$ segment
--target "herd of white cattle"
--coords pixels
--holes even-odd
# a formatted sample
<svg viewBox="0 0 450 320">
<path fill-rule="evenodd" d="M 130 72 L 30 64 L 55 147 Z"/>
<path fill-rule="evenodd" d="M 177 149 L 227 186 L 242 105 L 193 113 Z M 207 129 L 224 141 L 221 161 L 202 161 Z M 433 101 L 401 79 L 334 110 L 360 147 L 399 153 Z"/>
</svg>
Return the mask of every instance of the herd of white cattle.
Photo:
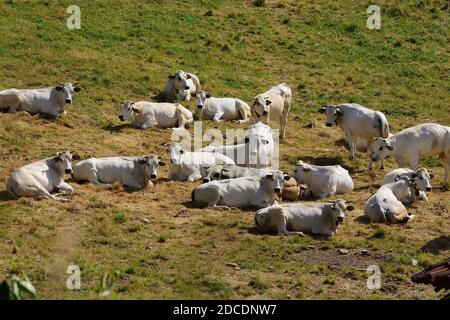
<svg viewBox="0 0 450 320">
<path fill-rule="evenodd" d="M 168 77 L 163 89 L 165 102 L 121 102 L 119 109 L 119 120 L 131 122 L 132 127 L 143 129 L 155 127 L 185 130 L 194 120 L 194 115 L 199 119 L 216 121 L 229 120 L 240 124 L 250 122 L 249 127 L 244 138 L 236 143 L 219 147 L 210 146 L 195 151 L 185 150 L 179 143 L 167 143 L 169 166 L 167 179 L 191 182 L 202 179 L 203 183 L 192 191 L 192 205 L 224 209 L 254 207 L 260 208 L 255 215 L 255 225 L 263 231 L 276 230 L 280 236 L 307 233 L 326 235 L 333 235 L 348 211 L 355 209 L 342 200 L 323 202 L 301 202 L 278 205 L 280 199 L 294 201 L 306 197 L 321 198 L 352 192 L 354 187 L 352 179 L 348 171 L 339 165 L 329 166 L 320 166 L 298 161 L 290 175 L 272 168 L 276 143 L 269 122 L 280 121 L 280 141 L 285 138 L 288 115 L 292 100 L 292 92 L 287 84 L 282 83 L 256 96 L 250 106 L 240 99 L 225 97 L 212 97 L 208 92 L 201 90 L 199 78 L 195 75 L 180 70 Z M 403 130 L 395 134 L 390 133 L 388 120 L 382 112 L 374 111 L 357 104 L 347 104 L 322 106 L 318 111 L 326 114 L 326 126 L 337 124 L 344 132 L 350 151 L 349 158 L 354 160 L 357 150 L 366 149 L 368 154 L 368 169 L 372 170 L 372 161 L 382 161 L 387 157 L 392 156 L 399 167 L 385 175 L 380 188 L 364 204 L 364 214 L 373 222 L 404 223 L 415 217 L 407 212 L 406 205 L 417 200 L 429 201 L 425 192 L 433 191 L 429 180 L 434 176 L 424 168 L 419 168 L 419 160 L 437 155 L 444 168 L 444 184 L 449 182 L 450 158 L 450 127 L 434 123 L 423 123 Z M 65 174 L 70 174 L 73 182 L 86 182 L 97 185 L 119 182 L 131 190 L 138 190 L 153 186 L 153 182 L 157 177 L 157 168 L 166 164 L 156 155 L 123 157 L 89 158 L 72 166 L 72 160 L 79 160 L 79 155 L 65 151 L 52 157 L 23 166 L 12 173 L 7 180 L 6 189 L 14 198 L 27 197 L 50 198 L 59 201 L 70 201 L 61 196 L 73 192 L 72 186 L 64 181 Z M 73 95 L 81 89 L 76 85 L 65 83 L 54 87 L 26 90 L 11 89 L 0 91 L 0 111 L 57 117 L 66 113 L 65 107 L 72 102 Z M 195 114 L 180 104 L 195 97 Z"/>
</svg>

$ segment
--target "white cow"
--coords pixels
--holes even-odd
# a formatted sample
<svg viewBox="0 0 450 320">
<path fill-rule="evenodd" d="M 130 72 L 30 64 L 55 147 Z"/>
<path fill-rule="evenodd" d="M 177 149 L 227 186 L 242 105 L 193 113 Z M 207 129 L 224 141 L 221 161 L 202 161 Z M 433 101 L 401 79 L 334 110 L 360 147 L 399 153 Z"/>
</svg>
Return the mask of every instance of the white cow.
<svg viewBox="0 0 450 320">
<path fill-rule="evenodd" d="M 75 92 L 79 92 L 81 89 L 77 86 L 70 83 L 65 83 L 53 87 L 34 89 L 11 89 L 0 91 L 0 109 L 5 112 L 14 113 L 22 111 L 31 114 L 31 115 L 44 114 L 55 118 L 62 114 L 66 114 L 65 105 L 72 103 L 72 98 Z"/>
<path fill-rule="evenodd" d="M 330 203 L 300 203 L 279 205 L 277 204 L 257 211 L 254 218 L 256 226 L 264 231 L 276 229 L 279 235 L 303 235 L 306 233 L 330 236 L 334 235 L 339 224 L 344 221 L 346 211 L 351 211 L 355 208 L 347 205 L 344 200 L 337 200 Z"/>
<path fill-rule="evenodd" d="M 399 167 L 407 166 L 413 170 L 417 169 L 419 165 L 419 160 L 439 154 L 440 163 L 444 166 L 445 173 L 443 183 L 449 182 L 450 160 L 450 127 L 432 123 L 424 123 L 403 130 L 387 139 L 376 139 L 372 146 L 373 157 L 373 161 L 379 161 L 384 159 L 389 156 L 393 157 Z"/>
<path fill-rule="evenodd" d="M 358 139 L 364 140 L 368 148 L 369 157 L 368 168 L 370 171 L 372 168 L 372 162 L 371 145 L 376 137 L 388 138 L 389 134 L 389 125 L 385 116 L 382 112 L 369 109 L 357 104 L 351 103 L 349 104 L 332 105 L 322 106 L 319 110 L 320 113 L 326 113 L 326 125 L 330 127 L 335 123 L 342 129 L 344 130 L 345 138 L 349 145 L 350 153 L 349 159 L 354 160 L 357 148 Z M 381 169 L 384 169 L 384 163 L 381 164 Z"/>
<path fill-rule="evenodd" d="M 371 222 L 402 223 L 408 222 L 414 218 L 414 215 L 409 215 L 405 207 L 399 199 L 409 198 L 411 194 L 411 188 L 416 188 L 415 183 L 415 179 L 411 180 L 408 177 L 404 176 L 402 177 L 397 177 L 395 182 L 382 185 L 367 201 L 364 206 L 364 214 L 369 218 Z"/>
<path fill-rule="evenodd" d="M 421 200 L 428 201 L 425 191 L 432 191 L 432 187 L 430 183 L 430 179 L 434 176 L 428 172 L 426 168 L 420 168 L 415 171 L 408 168 L 399 168 L 391 171 L 385 175 L 382 181 L 382 185 L 394 182 L 397 177 L 406 176 L 411 179 L 415 179 L 416 187 L 414 190 L 411 190 L 411 197 L 407 198 L 399 199 L 403 203 L 408 203 L 415 202 L 417 196 Z M 416 193 L 418 190 L 418 194 Z"/>
<path fill-rule="evenodd" d="M 228 209 L 231 207 L 236 207 L 240 208 L 253 206 L 260 207 L 266 207 L 272 204 L 280 196 L 284 184 L 284 180 L 290 180 L 289 176 L 285 175 L 280 171 L 276 170 L 264 176 L 250 177 L 222 180 L 215 180 L 201 185 L 192 191 L 192 202 L 198 204 L 206 204 L 208 208 L 221 208 Z"/>
<path fill-rule="evenodd" d="M 169 75 L 164 87 L 163 91 L 165 95 L 166 101 L 172 102 L 177 101 L 190 101 L 191 93 L 201 89 L 200 85 L 200 81 L 196 75 L 179 70 L 173 75 Z"/>
<path fill-rule="evenodd" d="M 292 100 L 292 93 L 290 88 L 285 82 L 269 89 L 266 92 L 259 94 L 255 97 L 251 107 L 251 122 L 254 123 L 260 121 L 268 125 L 270 121 L 280 120 L 280 139 L 284 139 L 288 115 Z"/>
<path fill-rule="evenodd" d="M 213 97 L 207 92 L 200 90 L 201 91 L 192 92 L 191 96 L 195 98 L 197 107 L 196 112 L 198 116 L 198 119 L 208 120 L 212 120 L 215 122 L 219 122 L 222 120 L 235 120 L 239 123 L 244 123 L 249 121 L 250 113 L 250 108 L 246 102 L 236 98 L 219 98 Z"/>
<path fill-rule="evenodd" d="M 249 167 L 263 168 L 271 166 L 274 160 L 275 142 L 274 142 L 272 129 L 267 125 L 266 125 L 261 122 L 259 122 L 250 126 L 247 131 L 244 139 L 236 144 L 232 145 L 219 146 L 219 147 L 210 146 L 197 150 L 203 152 L 214 152 L 223 154 L 232 159 L 236 164 Z"/>
<path fill-rule="evenodd" d="M 122 121 L 131 120 L 131 125 L 136 128 L 145 129 L 151 127 L 169 128 L 178 127 L 183 129 L 194 121 L 192 112 L 180 104 L 166 103 L 161 103 L 142 101 L 134 103 L 130 102 L 122 102 L 120 105 L 120 110 L 119 119 Z"/>
<path fill-rule="evenodd" d="M 61 193 L 73 193 L 72 187 L 64 181 L 64 174 L 68 174 L 72 173 L 72 159 L 79 159 L 78 156 L 66 151 L 67 152 L 58 152 L 56 156 L 35 162 L 24 166 L 12 173 L 7 180 L 6 187 L 8 191 L 14 198 L 27 197 L 37 197 L 50 198 L 59 201 L 68 201 L 67 199 L 58 197 L 50 193 L 57 191 Z"/>
<path fill-rule="evenodd" d="M 164 162 L 160 161 L 157 156 L 151 155 L 150 156 L 116 157 L 91 158 L 78 162 L 73 168 L 72 180 L 79 182 L 87 181 L 93 184 L 111 184 L 115 182 L 119 182 L 123 185 L 134 190 L 144 189 L 148 186 L 153 186 L 152 180 L 156 179 L 158 166 L 165 166 Z"/>
<path fill-rule="evenodd" d="M 192 152 L 184 150 L 179 143 L 171 143 L 167 145 L 170 163 L 169 165 L 168 180 L 187 181 L 191 182 L 203 178 L 200 172 L 200 168 L 204 166 L 213 166 L 217 164 L 234 164 L 233 160 L 219 153 L 201 152 Z"/>
<path fill-rule="evenodd" d="M 270 173 L 272 170 L 265 168 L 255 168 L 239 166 L 234 164 L 225 164 L 227 165 L 203 166 L 200 169 L 202 177 L 204 183 L 215 180 L 231 179 L 245 177 L 258 176 L 262 176 Z"/>
<path fill-rule="evenodd" d="M 296 180 L 298 184 L 306 184 L 308 187 L 305 193 L 306 196 L 319 197 L 328 197 L 332 195 L 350 192 L 353 190 L 353 182 L 347 170 L 339 165 L 329 166 L 322 166 L 307 164 L 300 160 L 296 165 L 293 172 L 292 177 Z"/>
</svg>

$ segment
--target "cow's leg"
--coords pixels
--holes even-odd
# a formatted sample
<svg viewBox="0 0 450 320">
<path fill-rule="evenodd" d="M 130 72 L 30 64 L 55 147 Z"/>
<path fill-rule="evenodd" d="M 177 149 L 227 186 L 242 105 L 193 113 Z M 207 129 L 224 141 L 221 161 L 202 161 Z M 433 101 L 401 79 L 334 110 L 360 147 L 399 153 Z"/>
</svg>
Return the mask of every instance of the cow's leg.
<svg viewBox="0 0 450 320">
<path fill-rule="evenodd" d="M 222 121 L 221 118 L 224 114 L 225 113 L 221 110 L 217 110 L 212 119 L 215 122 L 220 122 Z"/>
<path fill-rule="evenodd" d="M 372 145 L 374 140 L 372 139 L 368 140 L 370 141 L 365 141 L 367 142 L 367 146 L 368 158 L 369 158 L 368 163 L 368 170 L 372 170 L 372 158 L 373 154 Z M 384 169 L 383 161 L 380 168 L 380 169 Z"/>
<path fill-rule="evenodd" d="M 442 184 L 444 185 L 449 182 L 450 161 L 450 149 L 447 153 L 441 152 L 443 153 L 439 154 L 439 160 L 442 165 L 443 165 L 444 169 L 444 178 Z"/>
<path fill-rule="evenodd" d="M 239 114 L 241 118 L 240 121 L 238 118 L 237 122 L 240 124 L 244 123 L 249 121 L 249 117 L 246 111 L 245 107 L 240 104 L 237 104 L 236 106 Z"/>
<path fill-rule="evenodd" d="M 98 176 L 96 170 L 91 170 L 90 175 L 90 176 L 89 182 L 92 184 L 97 185 L 101 184 L 101 183 L 98 178 Z"/>
<path fill-rule="evenodd" d="M 73 192 L 73 188 L 67 183 L 63 181 L 61 181 L 59 185 L 58 184 L 57 188 L 65 193 L 71 193 Z"/>
<path fill-rule="evenodd" d="M 158 124 L 155 120 L 155 119 L 152 118 L 147 120 L 140 126 L 138 126 L 138 128 L 143 129 L 145 129 L 158 126 Z"/>
<path fill-rule="evenodd" d="M 356 142 L 352 140 L 354 140 L 350 130 L 346 129 L 348 130 L 345 130 L 345 136 L 348 143 L 350 152 L 349 159 L 349 160 L 353 160 L 355 157 L 356 150 L 355 152 L 356 144 Z"/>
<path fill-rule="evenodd" d="M 284 107 L 283 113 L 281 119 L 281 137 L 279 138 L 283 139 L 285 138 L 285 134 L 287 123 L 288 118 L 288 114 L 289 108 Z"/>
<path fill-rule="evenodd" d="M 408 158 L 409 160 L 409 166 L 411 170 L 416 171 L 418 167 L 419 163 L 419 156 L 417 152 L 413 153 L 415 154 L 410 154 Z"/>
<path fill-rule="evenodd" d="M 306 235 L 302 232 L 296 231 L 288 231 L 287 228 L 287 223 L 286 218 L 282 213 L 281 211 L 278 211 L 273 213 L 277 216 L 274 217 L 277 219 L 277 231 L 278 235 L 283 236 L 291 236 L 295 235 L 304 236 Z"/>
<path fill-rule="evenodd" d="M 68 202 L 69 200 L 64 198 L 60 198 L 53 195 L 44 188 L 35 186 L 37 187 L 33 187 L 29 188 L 29 192 L 30 191 L 37 197 L 42 197 L 48 199 L 52 199 L 61 202 Z"/>
<path fill-rule="evenodd" d="M 313 226 L 311 231 L 312 231 L 313 234 L 323 235 L 327 236 L 331 236 L 335 233 L 328 227 L 322 226 Z"/>
<path fill-rule="evenodd" d="M 187 178 L 188 183 L 189 182 L 193 182 L 202 178 L 201 174 L 199 173 L 201 172 L 195 171 Z"/>
</svg>

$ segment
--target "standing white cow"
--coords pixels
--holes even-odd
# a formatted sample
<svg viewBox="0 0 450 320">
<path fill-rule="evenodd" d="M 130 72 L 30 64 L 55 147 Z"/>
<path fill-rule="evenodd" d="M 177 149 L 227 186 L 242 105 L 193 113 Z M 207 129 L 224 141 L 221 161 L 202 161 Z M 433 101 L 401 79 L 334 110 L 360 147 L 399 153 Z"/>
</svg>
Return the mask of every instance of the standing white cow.
<svg viewBox="0 0 450 320">
<path fill-rule="evenodd" d="M 408 168 L 399 168 L 391 171 L 385 175 L 382 181 L 382 185 L 390 183 L 395 182 L 396 178 L 403 176 L 406 176 L 411 179 L 415 179 L 416 187 L 414 190 L 411 190 L 411 197 L 407 198 L 399 199 L 403 203 L 408 203 L 415 202 L 417 196 L 421 200 L 428 201 L 425 191 L 432 191 L 432 187 L 429 180 L 433 178 L 433 174 L 430 174 L 426 168 L 420 168 L 415 171 Z"/>
<path fill-rule="evenodd" d="M 134 103 L 130 102 L 122 102 L 120 105 L 120 110 L 119 119 L 122 121 L 131 120 L 131 125 L 136 128 L 143 129 L 151 127 L 169 128 L 178 127 L 183 129 L 194 121 L 192 112 L 180 104 L 166 103 L 161 103 L 142 101 Z"/>
<path fill-rule="evenodd" d="M 260 121 L 268 125 L 270 120 L 274 121 L 279 119 L 280 123 L 280 138 L 281 140 L 285 138 L 285 132 L 287 123 L 288 115 L 292 100 L 292 93 L 290 88 L 285 82 L 269 89 L 266 92 L 259 94 L 255 97 L 251 107 L 251 122 L 254 123 Z"/>
<path fill-rule="evenodd" d="M 210 146 L 197 150 L 200 152 L 214 152 L 223 154 L 232 159 L 238 165 L 249 167 L 263 168 L 271 166 L 273 164 L 274 158 L 275 144 L 272 129 L 267 125 L 261 122 L 252 125 L 248 128 L 244 139 L 236 144 L 214 147 L 216 146 Z"/>
<path fill-rule="evenodd" d="M 72 174 L 72 159 L 79 159 L 78 156 L 66 151 L 67 152 L 59 152 L 53 157 L 38 161 L 24 166 L 12 173 L 7 180 L 6 187 L 8 191 L 14 198 L 27 197 L 37 197 L 50 198 L 59 201 L 68 201 L 67 199 L 58 197 L 50 193 L 57 191 L 64 193 L 73 193 L 72 187 L 64 181 L 64 174 Z"/>
<path fill-rule="evenodd" d="M 119 182 L 123 185 L 133 190 L 138 190 L 146 188 L 148 186 L 153 186 L 152 180 L 157 179 L 157 167 L 166 165 L 161 161 L 154 154 L 149 156 L 135 157 L 115 157 L 91 158 L 81 161 L 73 166 L 72 180 L 79 182 L 87 181 L 93 184 L 111 184 L 115 182 Z"/>
<path fill-rule="evenodd" d="M 164 87 L 163 91 L 165 95 L 166 101 L 170 102 L 183 101 L 190 101 L 191 93 L 201 89 L 199 79 L 196 75 L 179 70 L 173 75 L 169 75 Z"/>
<path fill-rule="evenodd" d="M 64 83 L 53 87 L 34 89 L 11 89 L 0 91 L 0 110 L 5 112 L 14 113 L 22 111 L 33 115 L 42 114 L 56 118 L 60 115 L 66 113 L 65 106 L 72 103 L 72 98 L 75 92 L 79 92 L 81 89 L 77 86 L 70 83 Z"/>
<path fill-rule="evenodd" d="M 280 171 L 276 170 L 264 176 L 245 177 L 241 178 L 222 180 L 215 180 L 201 185 L 192 191 L 192 202 L 198 204 L 207 204 L 207 208 L 221 208 L 228 209 L 231 207 L 236 207 L 240 208 L 253 206 L 260 207 L 266 207 L 272 204 L 281 194 L 284 183 L 284 181 L 290 179 L 289 175 L 285 175 Z"/>
<path fill-rule="evenodd" d="M 299 184 L 306 184 L 308 187 L 305 193 L 306 196 L 319 197 L 328 197 L 335 194 L 351 192 L 354 186 L 348 171 L 339 165 L 331 166 L 322 166 L 307 164 L 300 160 L 299 160 L 294 169 L 292 176 L 297 182 Z"/>
<path fill-rule="evenodd" d="M 320 113 L 326 113 L 326 126 L 331 127 L 335 122 L 342 129 L 344 130 L 345 138 L 349 145 L 350 153 L 349 159 L 353 160 L 355 157 L 357 149 L 357 143 L 358 139 L 364 140 L 368 148 L 369 158 L 368 165 L 368 169 L 372 171 L 372 160 L 371 145 L 376 137 L 388 138 L 389 134 L 389 125 L 385 116 L 382 112 L 369 109 L 357 104 L 351 103 L 349 104 L 332 105 L 322 106 L 319 110 Z M 381 169 L 385 168 L 382 161 Z"/>
<path fill-rule="evenodd" d="M 219 122 L 223 120 L 236 120 L 239 124 L 249 121 L 250 113 L 250 108 L 246 102 L 236 98 L 219 98 L 213 97 L 207 92 L 200 90 L 201 91 L 192 92 L 190 95 L 196 99 L 196 112 L 198 116 L 198 119 L 208 120 L 212 120 L 215 122 Z"/>
<path fill-rule="evenodd" d="M 217 164 L 234 164 L 233 160 L 219 153 L 201 152 L 195 152 L 185 151 L 179 143 L 171 143 L 167 145 L 169 158 L 170 162 L 169 167 L 168 180 L 187 181 L 191 182 L 203 178 L 200 172 L 200 168 L 204 166 L 213 166 Z"/>
<path fill-rule="evenodd" d="M 401 177 L 397 177 L 395 182 L 382 185 L 367 201 L 364 206 L 364 215 L 369 218 L 371 222 L 402 223 L 407 222 L 413 219 L 415 215 L 409 215 L 405 207 L 400 200 L 405 198 L 409 198 L 411 194 L 411 188 L 415 189 L 415 179 L 409 179 L 406 175 Z"/>
<path fill-rule="evenodd" d="M 334 235 L 339 224 L 344 221 L 346 211 L 350 211 L 354 210 L 354 206 L 349 206 L 342 200 L 337 200 L 330 203 L 304 203 L 286 204 L 280 205 L 276 204 L 272 206 L 258 210 L 255 215 L 254 220 L 257 227 L 264 231 L 269 231 L 273 229 L 277 230 L 278 234 L 287 236 L 292 235 L 303 235 L 306 233 L 330 236 Z"/>
<path fill-rule="evenodd" d="M 436 155 L 439 155 L 440 162 L 444 167 L 445 172 L 443 182 L 444 184 L 449 182 L 450 160 L 450 127 L 432 123 L 424 123 L 403 130 L 387 139 L 376 139 L 372 145 L 373 161 L 379 161 L 384 159 L 389 156 L 393 157 L 399 167 L 407 166 L 413 170 L 417 169 L 419 164 L 419 160 Z"/>
</svg>

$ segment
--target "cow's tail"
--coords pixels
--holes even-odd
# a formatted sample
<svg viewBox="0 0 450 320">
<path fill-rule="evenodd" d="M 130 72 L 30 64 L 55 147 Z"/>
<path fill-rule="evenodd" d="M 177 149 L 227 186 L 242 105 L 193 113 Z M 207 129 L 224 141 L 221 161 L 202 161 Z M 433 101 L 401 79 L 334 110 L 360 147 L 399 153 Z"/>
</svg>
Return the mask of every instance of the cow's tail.
<svg viewBox="0 0 450 320">
<path fill-rule="evenodd" d="M 385 116 L 382 112 L 378 111 L 376 111 L 376 115 L 377 113 L 380 129 L 380 137 L 384 138 L 388 138 L 389 136 L 389 125 L 387 120 Z"/>
</svg>

